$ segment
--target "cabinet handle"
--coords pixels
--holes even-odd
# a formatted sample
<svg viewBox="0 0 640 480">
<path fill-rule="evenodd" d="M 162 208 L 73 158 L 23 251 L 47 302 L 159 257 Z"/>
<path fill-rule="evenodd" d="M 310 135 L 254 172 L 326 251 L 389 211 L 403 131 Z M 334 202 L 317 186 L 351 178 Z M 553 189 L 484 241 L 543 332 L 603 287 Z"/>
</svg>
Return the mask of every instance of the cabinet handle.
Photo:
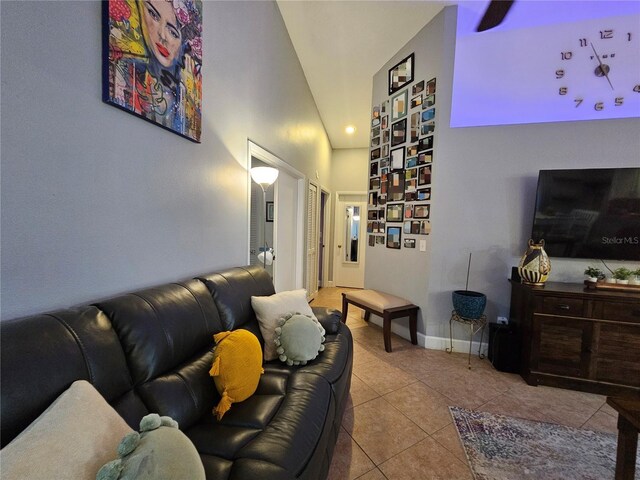
<svg viewBox="0 0 640 480">
<path fill-rule="evenodd" d="M 570 306 L 566 304 L 560 304 L 556 306 L 558 307 L 556 308 L 563 310 L 570 310 Z"/>
</svg>

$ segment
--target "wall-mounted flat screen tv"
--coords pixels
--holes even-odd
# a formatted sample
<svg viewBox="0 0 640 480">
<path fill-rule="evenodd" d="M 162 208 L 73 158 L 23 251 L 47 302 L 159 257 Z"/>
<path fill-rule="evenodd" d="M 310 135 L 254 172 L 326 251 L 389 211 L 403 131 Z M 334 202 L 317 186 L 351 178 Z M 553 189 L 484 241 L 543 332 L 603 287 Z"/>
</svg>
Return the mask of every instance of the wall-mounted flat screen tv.
<svg viewBox="0 0 640 480">
<path fill-rule="evenodd" d="M 539 171 L 535 212 L 532 233 L 532 238 L 537 241 L 544 239 L 546 253 L 552 257 L 559 257 L 640 261 L 640 168 L 603 168 L 599 169 L 543 170 Z"/>
</svg>

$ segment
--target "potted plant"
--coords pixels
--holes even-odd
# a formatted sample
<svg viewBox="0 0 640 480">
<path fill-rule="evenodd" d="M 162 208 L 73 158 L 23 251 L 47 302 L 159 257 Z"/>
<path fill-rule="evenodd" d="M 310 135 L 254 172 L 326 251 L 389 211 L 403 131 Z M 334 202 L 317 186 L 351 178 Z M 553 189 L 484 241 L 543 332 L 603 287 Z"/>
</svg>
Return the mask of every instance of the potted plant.
<svg viewBox="0 0 640 480">
<path fill-rule="evenodd" d="M 621 267 L 613 271 L 613 278 L 616 279 L 616 283 L 621 284 L 628 284 L 629 282 L 629 277 L 631 276 L 632 272 L 628 269 L 624 267 Z"/>
<path fill-rule="evenodd" d="M 629 283 L 632 284 L 636 285 L 640 285 L 640 268 L 636 269 L 637 270 L 632 271 L 630 281 Z"/>
<path fill-rule="evenodd" d="M 584 273 L 588 278 L 589 276 L 588 281 L 592 282 L 596 282 L 599 280 L 603 280 L 605 277 L 604 273 L 598 268 L 596 267 L 589 266 L 589 267 L 585 269 Z"/>
</svg>

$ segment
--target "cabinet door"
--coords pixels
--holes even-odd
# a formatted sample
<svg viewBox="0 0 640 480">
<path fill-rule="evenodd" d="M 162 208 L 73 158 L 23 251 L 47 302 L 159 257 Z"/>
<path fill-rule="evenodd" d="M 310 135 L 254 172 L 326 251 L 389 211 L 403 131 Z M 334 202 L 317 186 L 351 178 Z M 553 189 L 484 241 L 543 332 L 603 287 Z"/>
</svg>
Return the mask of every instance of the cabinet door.
<svg viewBox="0 0 640 480">
<path fill-rule="evenodd" d="M 597 346 L 592 359 L 592 372 L 595 380 L 610 383 L 640 387 L 640 324 L 610 323 L 603 323 L 595 324 L 594 337 L 594 342 Z"/>
<path fill-rule="evenodd" d="M 589 374 L 589 363 L 593 328 L 592 322 L 568 318 L 534 314 L 533 323 L 530 370 L 536 372 L 581 378 L 587 378 Z"/>
</svg>

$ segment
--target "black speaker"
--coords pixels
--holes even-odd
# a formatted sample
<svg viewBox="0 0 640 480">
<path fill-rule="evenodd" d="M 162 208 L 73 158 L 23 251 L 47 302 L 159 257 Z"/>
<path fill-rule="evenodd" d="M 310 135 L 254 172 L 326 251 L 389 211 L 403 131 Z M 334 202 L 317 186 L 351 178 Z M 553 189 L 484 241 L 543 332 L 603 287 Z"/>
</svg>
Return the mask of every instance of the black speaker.
<svg viewBox="0 0 640 480">
<path fill-rule="evenodd" d="M 512 326 L 493 323 L 489 323 L 489 336 L 488 359 L 497 370 L 510 373 L 519 373 L 520 369 L 521 343 L 517 330 Z"/>
<path fill-rule="evenodd" d="M 513 265 L 511 272 L 511 280 L 515 282 L 521 282 L 521 278 L 518 269 L 518 267 L 514 266 Z"/>
</svg>

